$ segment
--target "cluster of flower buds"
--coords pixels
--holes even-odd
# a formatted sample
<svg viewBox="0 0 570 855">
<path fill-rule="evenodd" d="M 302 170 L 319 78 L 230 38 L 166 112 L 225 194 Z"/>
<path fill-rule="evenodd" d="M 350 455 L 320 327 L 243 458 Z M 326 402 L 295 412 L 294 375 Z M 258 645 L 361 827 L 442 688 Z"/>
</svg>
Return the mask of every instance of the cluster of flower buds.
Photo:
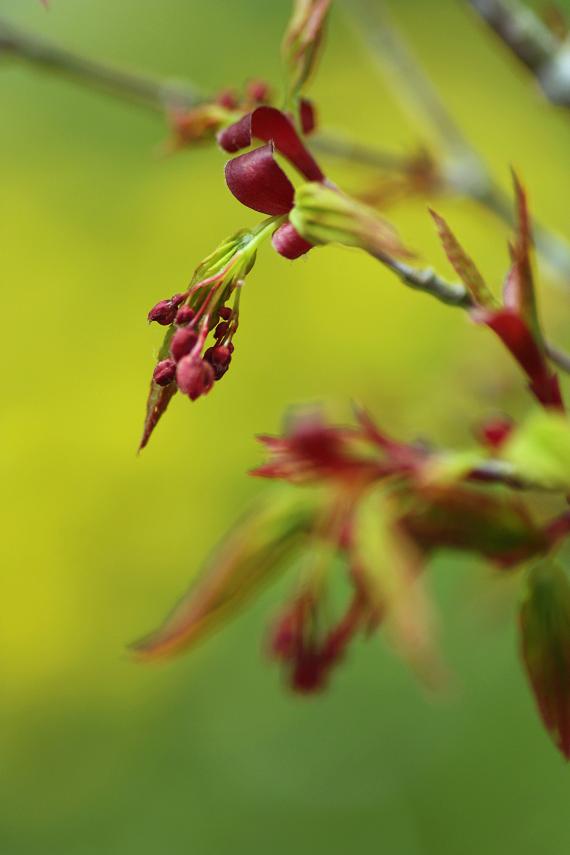
<svg viewBox="0 0 570 855">
<path fill-rule="evenodd" d="M 169 356 L 158 361 L 153 374 L 154 383 L 161 387 L 166 387 L 175 382 L 178 390 L 193 400 L 205 395 L 228 370 L 234 348 L 232 339 L 237 327 L 237 316 L 227 305 L 217 306 L 210 311 L 208 307 L 218 289 L 218 282 L 213 282 L 206 293 L 199 292 L 198 308 L 193 308 L 187 301 L 194 295 L 180 294 L 156 304 L 148 315 L 149 320 L 171 326 L 171 333 L 169 337 Z M 215 342 L 203 352 L 204 343 L 211 330 Z"/>
<path fill-rule="evenodd" d="M 257 245 L 270 231 L 274 222 L 268 221 L 249 231 L 241 231 L 224 242 L 200 264 L 187 291 L 158 302 L 148 313 L 149 322 L 154 322 L 167 328 L 154 371 L 149 394 L 141 448 L 145 446 L 174 394 L 179 391 L 194 401 L 207 393 L 228 371 L 234 350 L 233 339 L 238 328 L 240 293 L 245 278 L 255 263 Z"/>
</svg>

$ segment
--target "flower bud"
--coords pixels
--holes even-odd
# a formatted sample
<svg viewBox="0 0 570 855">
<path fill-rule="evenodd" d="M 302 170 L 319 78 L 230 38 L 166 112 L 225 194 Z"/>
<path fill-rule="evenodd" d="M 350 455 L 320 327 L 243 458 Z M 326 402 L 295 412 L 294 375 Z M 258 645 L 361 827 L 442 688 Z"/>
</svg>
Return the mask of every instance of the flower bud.
<svg viewBox="0 0 570 855">
<path fill-rule="evenodd" d="M 238 99 L 235 91 L 231 89 L 227 88 L 219 92 L 216 97 L 216 104 L 228 110 L 235 110 L 238 106 Z"/>
<path fill-rule="evenodd" d="M 333 188 L 317 182 L 312 182 L 300 186 L 295 195 L 295 204 L 289 216 L 292 224 L 301 237 L 312 244 L 324 244 L 335 242 L 360 248 L 381 259 L 392 256 L 401 257 L 409 257 L 410 253 L 405 249 L 392 225 L 377 215 L 376 211 Z"/>
<path fill-rule="evenodd" d="M 182 306 L 178 311 L 175 320 L 176 324 L 180 326 L 190 323 L 194 319 L 195 315 L 195 310 L 187 306 Z"/>
<path fill-rule="evenodd" d="M 204 360 L 212 366 L 215 375 L 215 379 L 218 380 L 227 372 L 231 359 L 231 351 L 229 346 L 218 345 L 208 349 L 204 355 Z"/>
<path fill-rule="evenodd" d="M 187 327 L 182 327 L 177 330 L 172 339 L 170 346 L 170 351 L 174 360 L 178 362 L 185 356 L 190 353 L 198 340 L 198 336 L 195 331 Z"/>
<path fill-rule="evenodd" d="M 192 355 L 187 355 L 182 358 L 178 364 L 176 376 L 179 390 L 184 394 L 188 395 L 191 400 L 195 400 L 210 390 L 214 382 L 215 378 L 214 370 L 210 364 L 204 361 L 199 357 Z"/>
<path fill-rule="evenodd" d="M 153 379 L 156 384 L 160 386 L 167 386 L 174 380 L 176 373 L 176 363 L 171 359 L 164 359 L 157 364 L 154 370 Z"/>
<path fill-rule="evenodd" d="M 227 306 L 224 306 L 219 309 L 219 316 L 224 320 L 229 320 L 232 314 L 232 312 L 231 308 Z"/>
<path fill-rule="evenodd" d="M 222 339 L 227 333 L 229 329 L 229 324 L 225 321 L 218 324 L 214 332 L 214 337 L 218 340 Z"/>
<path fill-rule="evenodd" d="M 252 80 L 247 83 L 246 90 L 247 97 L 252 101 L 260 104 L 265 103 L 269 100 L 270 94 L 270 88 L 267 82 L 260 80 Z"/>
<path fill-rule="evenodd" d="M 168 300 L 161 300 L 152 308 L 148 314 L 148 322 L 156 322 L 162 325 L 167 326 L 173 323 L 176 313 L 177 308 L 184 299 L 184 294 L 177 294 Z"/>
<path fill-rule="evenodd" d="M 313 246 L 303 238 L 299 234 L 290 222 L 285 222 L 273 233 L 272 240 L 272 245 L 277 252 L 284 257 L 290 260 L 295 260 L 309 251 Z"/>
</svg>

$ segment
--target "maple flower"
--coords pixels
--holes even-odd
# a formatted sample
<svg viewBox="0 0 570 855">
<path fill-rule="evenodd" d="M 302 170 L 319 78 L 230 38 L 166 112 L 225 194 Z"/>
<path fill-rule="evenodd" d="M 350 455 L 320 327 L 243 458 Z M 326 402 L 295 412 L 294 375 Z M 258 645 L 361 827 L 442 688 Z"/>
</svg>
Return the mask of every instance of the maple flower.
<svg viewBox="0 0 570 855">
<path fill-rule="evenodd" d="M 148 400 L 143 435 L 140 448 L 145 447 L 153 431 L 177 391 L 194 401 L 207 394 L 226 374 L 232 361 L 234 352 L 234 338 L 239 326 L 239 311 L 242 285 L 255 262 L 257 245 L 266 238 L 275 227 L 274 218 L 260 224 L 251 231 L 242 231 L 225 241 L 199 265 L 187 290 L 170 298 L 159 301 L 148 313 L 149 321 L 168 327 L 153 374 Z"/>
<path fill-rule="evenodd" d="M 295 191 L 291 182 L 274 157 L 276 151 L 290 162 L 304 178 L 310 181 L 325 182 L 325 176 L 321 168 L 307 148 L 289 116 L 275 107 L 260 106 L 220 132 L 217 139 L 220 145 L 227 153 L 235 153 L 250 146 L 255 138 L 266 143 L 229 161 L 225 170 L 226 182 L 231 192 L 242 204 L 256 211 L 271 215 L 287 215 L 293 208 Z M 273 236 L 273 245 L 278 253 L 292 260 L 308 252 L 312 245 L 300 236 L 292 224 L 288 221 L 279 226 Z M 309 102 L 302 100 L 300 104 L 300 119 L 303 132 L 308 133 L 314 128 L 314 113 Z"/>
</svg>

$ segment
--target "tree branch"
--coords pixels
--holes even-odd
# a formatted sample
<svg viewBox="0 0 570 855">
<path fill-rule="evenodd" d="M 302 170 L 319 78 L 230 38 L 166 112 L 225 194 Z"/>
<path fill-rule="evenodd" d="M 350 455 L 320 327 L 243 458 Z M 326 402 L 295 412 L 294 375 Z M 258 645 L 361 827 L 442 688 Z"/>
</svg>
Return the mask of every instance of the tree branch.
<svg viewBox="0 0 570 855">
<path fill-rule="evenodd" d="M 556 105 L 570 108 L 570 42 L 561 40 L 545 25 L 535 13 L 517 0 L 467 0 L 467 2 L 521 63 L 533 74 L 547 99 Z"/>
<path fill-rule="evenodd" d="M 405 285 L 416 290 L 421 291 L 433 297 L 446 305 L 458 307 L 468 310 L 475 307 L 472 299 L 462 283 L 446 281 L 430 268 L 415 268 L 399 260 L 379 254 L 372 256 L 394 273 Z M 552 363 L 565 373 L 570 374 L 570 355 L 546 340 L 544 344 L 546 354 Z"/>
<path fill-rule="evenodd" d="M 43 38 L 37 37 L 0 19 L 0 58 L 6 56 L 25 61 L 43 70 L 61 74 L 77 82 L 89 85 L 121 98 L 133 101 L 162 113 L 166 107 L 182 107 L 191 108 L 206 100 L 206 96 L 195 87 L 187 82 L 169 81 L 122 70 L 106 64 L 86 58 L 63 48 Z"/>
<path fill-rule="evenodd" d="M 435 135 L 441 144 L 445 153 L 441 166 L 444 188 L 482 204 L 509 226 L 513 227 L 514 221 L 510 199 L 496 183 L 479 153 L 465 137 L 446 107 L 437 90 L 419 64 L 404 38 L 397 28 L 382 0 L 345 0 L 346 9 L 355 19 L 360 33 L 382 73 L 388 77 L 400 94 L 400 103 L 406 108 L 412 122 L 418 124 L 418 117 L 423 117 L 424 123 Z M 551 266 L 566 278 L 570 275 L 570 248 L 567 242 L 540 223 L 534 222 L 536 249 Z"/>
<path fill-rule="evenodd" d="M 165 80 L 120 69 L 99 61 L 88 59 L 0 19 L 0 57 L 10 57 L 94 88 L 162 114 L 166 109 L 185 108 L 190 109 L 208 100 L 208 95 L 191 83 L 173 80 Z M 445 109 L 441 103 L 434 109 L 442 132 L 448 132 L 449 141 L 453 140 L 456 158 L 443 164 L 443 188 L 480 202 L 511 227 L 514 223 L 509 198 L 490 179 L 486 171 L 481 174 L 481 162 L 449 118 L 443 118 Z M 374 147 L 365 146 L 326 132 L 314 137 L 311 143 L 313 149 L 325 155 L 340 157 L 367 167 L 405 172 L 410 160 Z M 534 223 L 536 247 L 553 268 L 566 276 L 570 276 L 570 249 L 565 241 L 538 223 Z M 415 61 L 410 53 L 399 51 L 398 68 L 409 67 L 410 61 L 415 67 Z M 427 102 L 435 103 L 433 90 Z M 411 79 L 418 79 L 417 65 Z M 425 79 L 421 90 L 431 86 Z M 457 151 L 464 153 L 457 159 Z"/>
</svg>

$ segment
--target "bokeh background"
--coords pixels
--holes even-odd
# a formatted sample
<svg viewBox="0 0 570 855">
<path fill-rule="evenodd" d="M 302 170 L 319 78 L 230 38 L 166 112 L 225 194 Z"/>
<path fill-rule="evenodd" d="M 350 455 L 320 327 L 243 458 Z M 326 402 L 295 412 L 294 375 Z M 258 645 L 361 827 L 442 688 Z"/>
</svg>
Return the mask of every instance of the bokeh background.
<svg viewBox="0 0 570 855">
<path fill-rule="evenodd" d="M 253 435 L 277 430 L 289 404 L 325 400 L 335 415 L 348 418 L 350 398 L 362 399 L 387 429 L 408 438 L 428 435 L 440 442 L 469 442 L 470 425 L 503 402 L 517 415 L 528 407 L 516 372 L 491 336 L 469 324 L 465 317 L 402 287 L 371 260 L 355 252 L 330 247 L 292 265 L 266 248 L 247 283 L 233 369 L 211 396 L 193 405 L 177 399 L 142 457 L 135 456 L 149 376 L 161 331 L 147 326 L 145 314 L 155 301 L 183 288 L 195 266 L 224 236 L 256 219 L 229 196 L 222 179 L 222 154 L 205 149 L 168 158 L 159 155 L 167 126 L 145 110 L 8 61 L 0 63 L 0 233 L 3 389 L 0 422 L 2 599 L 0 609 L 0 851 L 5 855 L 195 855 L 382 852 L 404 855 L 556 854 L 570 850 L 570 774 L 540 726 L 517 659 L 511 583 L 493 578 L 474 561 L 447 555 L 433 567 L 432 586 L 440 606 L 444 650 L 455 678 L 444 697 L 428 698 L 380 639 L 357 645 L 325 696 L 310 700 L 290 696 L 262 652 L 266 622 L 294 581 L 286 578 L 222 632 L 184 658 L 152 668 L 131 663 L 125 645 L 157 625 L 197 571 L 211 547 L 262 486 L 244 475 L 260 458 Z M 476 144 L 499 182 L 507 188 L 511 162 L 525 179 L 536 215 L 570 239 L 568 220 L 570 121 L 543 101 L 529 81 L 457 1 L 393 0 L 392 9 L 468 138 Z M 188 78 L 211 90 L 261 75 L 280 85 L 279 40 L 289 13 L 289 0 L 53 0 L 48 13 L 34 0 L 1 0 L 0 15 L 87 54 L 168 77 Z M 312 90 L 324 125 L 396 151 L 411 151 L 422 135 L 400 108 L 340 9 L 332 17 L 326 52 Z M 491 280 L 499 285 L 505 269 L 507 228 L 471 202 L 436 200 Z M 449 273 L 422 201 L 398 205 L 390 214 L 407 241 L 443 272 Z M 568 286 L 540 264 L 540 288 L 547 325 L 555 341 L 570 346 Z M 329 172 L 351 190 L 368 187 L 371 174 L 329 161 Z"/>
</svg>

